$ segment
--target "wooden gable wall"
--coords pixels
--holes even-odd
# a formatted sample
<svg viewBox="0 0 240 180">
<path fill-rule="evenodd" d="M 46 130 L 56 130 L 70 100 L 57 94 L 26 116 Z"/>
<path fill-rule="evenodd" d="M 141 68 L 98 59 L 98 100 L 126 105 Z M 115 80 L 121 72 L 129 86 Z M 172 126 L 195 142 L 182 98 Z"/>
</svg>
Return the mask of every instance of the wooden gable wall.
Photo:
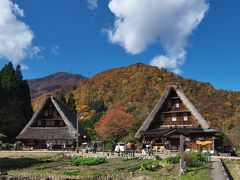
<svg viewBox="0 0 240 180">
<path fill-rule="evenodd" d="M 163 105 L 156 115 L 152 123 L 151 124 L 149 129 L 154 129 L 162 127 L 176 126 L 185 127 L 183 126 L 192 127 L 199 127 L 199 123 L 198 122 L 193 116 L 189 110 L 183 103 L 175 91 L 176 90 L 171 90 L 167 98 L 163 104 Z M 175 118 L 172 118 L 176 116 L 176 120 Z M 187 120 L 186 118 L 187 116 Z"/>
<path fill-rule="evenodd" d="M 66 125 L 61 116 L 55 107 L 50 99 L 49 99 L 42 110 L 41 111 L 33 123 L 31 127 L 62 127 L 66 126 Z"/>
</svg>

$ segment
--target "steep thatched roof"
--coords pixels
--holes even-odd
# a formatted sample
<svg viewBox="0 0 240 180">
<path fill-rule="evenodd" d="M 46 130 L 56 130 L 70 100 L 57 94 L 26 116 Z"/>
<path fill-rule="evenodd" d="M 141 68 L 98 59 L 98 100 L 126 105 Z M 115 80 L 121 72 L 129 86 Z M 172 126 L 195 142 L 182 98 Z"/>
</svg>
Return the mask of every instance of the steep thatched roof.
<svg viewBox="0 0 240 180">
<path fill-rule="evenodd" d="M 174 90 L 182 101 L 184 105 L 185 105 L 195 118 L 204 130 L 205 129 L 211 128 L 209 124 L 198 111 L 190 101 L 185 95 L 182 89 L 179 84 L 175 83 L 171 83 L 169 84 L 168 84 L 162 96 L 154 108 L 140 128 L 135 135 L 135 138 L 141 138 L 141 132 L 144 131 L 148 130 L 148 129 L 158 112 L 160 110 L 168 96 L 171 91 Z"/>
<path fill-rule="evenodd" d="M 16 138 L 17 139 L 69 139 L 75 139 L 77 132 L 77 116 L 73 113 L 69 107 L 68 107 L 63 103 L 55 98 L 51 96 L 48 96 L 40 107 L 33 116 L 29 122 L 24 128 L 21 132 Z M 48 102 L 51 102 L 59 113 L 63 120 L 67 126 L 65 127 L 31 127 L 31 126 L 43 110 L 45 106 Z M 80 123 L 79 124 L 79 134 L 83 134 L 84 130 Z"/>
<path fill-rule="evenodd" d="M 60 139 L 71 140 L 76 138 L 75 134 L 74 133 L 70 131 L 68 127 L 28 127 L 25 131 L 18 136 L 17 139 L 34 139 L 43 140 Z"/>
</svg>

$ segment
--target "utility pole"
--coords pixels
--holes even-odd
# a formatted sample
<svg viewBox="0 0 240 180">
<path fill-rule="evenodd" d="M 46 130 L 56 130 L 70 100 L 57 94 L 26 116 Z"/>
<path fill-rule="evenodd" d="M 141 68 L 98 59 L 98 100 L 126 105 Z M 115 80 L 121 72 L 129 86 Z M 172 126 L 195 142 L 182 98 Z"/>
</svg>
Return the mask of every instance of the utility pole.
<svg viewBox="0 0 240 180">
<path fill-rule="evenodd" d="M 79 144 L 79 128 L 78 117 L 77 115 L 76 121 L 77 125 L 77 129 L 76 142 L 76 148 L 78 152 Z"/>
</svg>

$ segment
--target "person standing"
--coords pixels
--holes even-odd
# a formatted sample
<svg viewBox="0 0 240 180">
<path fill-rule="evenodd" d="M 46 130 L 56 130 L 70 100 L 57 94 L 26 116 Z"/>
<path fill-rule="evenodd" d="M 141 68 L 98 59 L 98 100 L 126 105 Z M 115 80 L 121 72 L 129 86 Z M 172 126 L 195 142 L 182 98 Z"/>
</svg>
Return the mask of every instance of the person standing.
<svg viewBox="0 0 240 180">
<path fill-rule="evenodd" d="M 149 156 L 153 155 L 153 141 L 151 141 L 149 145 L 149 149 L 148 154 Z"/>
<path fill-rule="evenodd" d="M 150 153 L 150 141 L 147 141 L 146 146 L 146 154 L 149 155 Z"/>
<path fill-rule="evenodd" d="M 63 151 L 65 151 L 66 147 L 66 145 L 67 144 L 63 143 Z"/>
<path fill-rule="evenodd" d="M 96 153 L 97 151 L 97 142 L 95 140 L 93 143 L 93 153 Z"/>
<path fill-rule="evenodd" d="M 145 152 L 146 147 L 146 143 L 147 142 L 143 141 L 142 146 L 142 155 L 146 155 L 146 150 Z"/>
<path fill-rule="evenodd" d="M 132 157 L 135 157 L 135 154 L 136 146 L 133 142 L 132 144 Z"/>
<path fill-rule="evenodd" d="M 115 148 L 115 144 L 113 143 L 111 147 L 111 155 L 114 155 Z"/>
<path fill-rule="evenodd" d="M 119 157 L 120 155 L 120 150 L 121 152 L 120 147 L 120 145 L 118 143 L 115 149 L 115 151 L 118 155 Z"/>
</svg>

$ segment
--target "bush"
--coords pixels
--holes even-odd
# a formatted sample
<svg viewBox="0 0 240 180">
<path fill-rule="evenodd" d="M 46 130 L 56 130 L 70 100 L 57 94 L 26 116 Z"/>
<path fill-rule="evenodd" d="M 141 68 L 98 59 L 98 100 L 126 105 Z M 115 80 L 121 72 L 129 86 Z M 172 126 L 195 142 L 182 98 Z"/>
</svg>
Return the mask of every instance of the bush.
<svg viewBox="0 0 240 180">
<path fill-rule="evenodd" d="M 8 143 L 4 144 L 2 144 L 2 150 L 11 150 L 13 147 L 14 146 Z"/>
<path fill-rule="evenodd" d="M 162 160 L 160 156 L 159 155 L 155 155 L 154 158 L 156 160 Z"/>
<path fill-rule="evenodd" d="M 91 166 L 105 163 L 107 162 L 105 158 L 97 157 L 88 157 L 84 158 L 80 157 L 82 158 L 75 158 L 70 160 L 70 165 L 75 166 Z"/>
<path fill-rule="evenodd" d="M 165 162 L 169 164 L 175 164 L 179 163 L 180 160 L 180 156 L 178 155 L 175 156 L 166 158 L 167 159 L 164 159 Z"/>
<path fill-rule="evenodd" d="M 189 153 L 185 153 L 185 162 L 187 167 L 197 167 L 201 166 L 205 163 L 207 162 L 207 154 L 201 153 L 191 152 L 187 152 Z"/>
<path fill-rule="evenodd" d="M 152 163 L 145 163 L 141 164 L 140 169 L 141 171 L 145 170 L 154 171 L 158 169 L 159 167 L 160 169 L 160 167 L 159 163 L 154 162 Z"/>
</svg>

